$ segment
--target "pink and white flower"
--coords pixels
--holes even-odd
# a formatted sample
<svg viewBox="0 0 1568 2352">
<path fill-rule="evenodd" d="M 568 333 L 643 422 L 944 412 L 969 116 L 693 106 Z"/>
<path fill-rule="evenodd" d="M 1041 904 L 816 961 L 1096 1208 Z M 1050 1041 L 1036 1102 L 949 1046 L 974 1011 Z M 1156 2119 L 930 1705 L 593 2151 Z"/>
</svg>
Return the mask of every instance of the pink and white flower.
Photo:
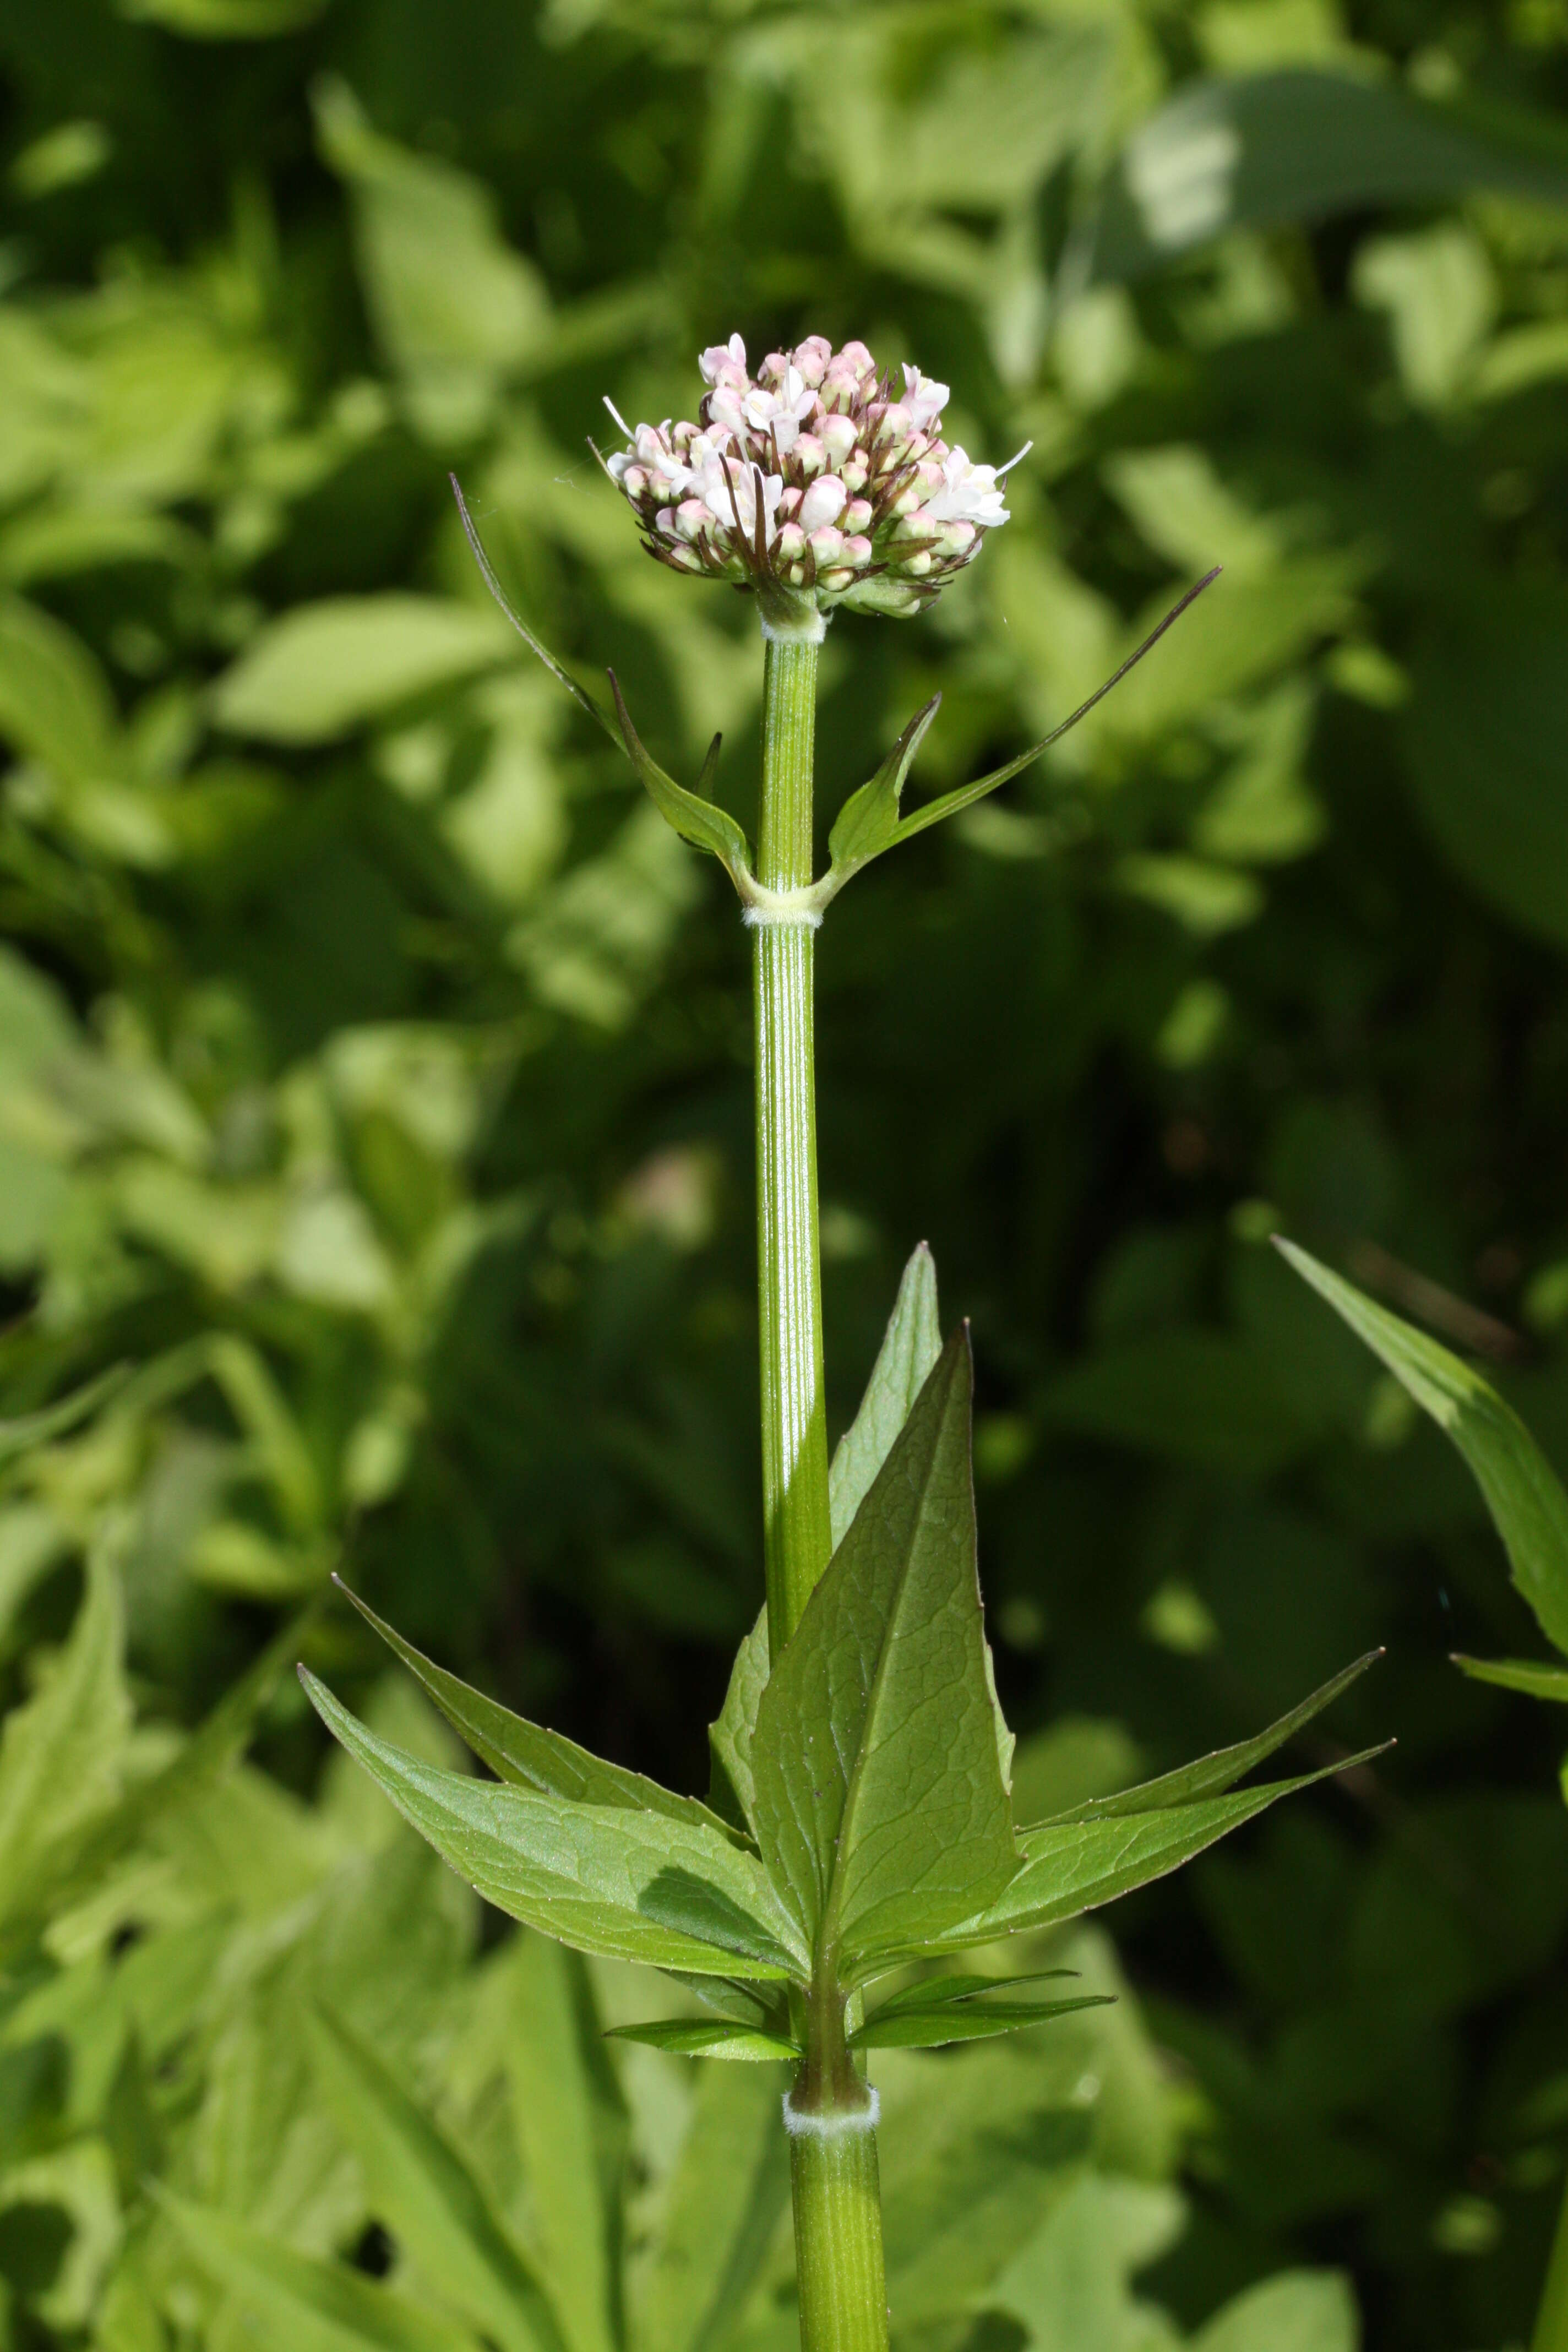
<svg viewBox="0 0 1568 2352">
<path fill-rule="evenodd" d="M 950 389 L 905 363 L 901 392 L 857 341 L 835 350 L 823 336 L 811 336 L 790 352 L 772 352 L 752 372 L 742 339 L 736 335 L 701 352 L 699 366 L 707 389 L 696 421 L 628 426 L 607 401 L 628 446 L 608 457 L 605 469 L 635 509 L 649 552 L 673 568 L 726 580 L 758 595 L 766 620 L 795 625 L 842 604 L 900 615 L 920 610 L 977 554 L 986 531 L 1009 520 L 1002 485 L 1010 467 L 978 463 L 941 437 L 940 424 Z"/>
</svg>

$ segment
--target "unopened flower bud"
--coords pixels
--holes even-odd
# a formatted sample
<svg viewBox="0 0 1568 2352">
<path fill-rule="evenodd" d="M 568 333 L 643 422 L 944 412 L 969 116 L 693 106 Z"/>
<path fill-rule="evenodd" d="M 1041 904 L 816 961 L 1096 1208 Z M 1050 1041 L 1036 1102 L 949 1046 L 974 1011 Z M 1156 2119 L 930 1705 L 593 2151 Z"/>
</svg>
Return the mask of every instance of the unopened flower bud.
<svg viewBox="0 0 1568 2352">
<path fill-rule="evenodd" d="M 820 431 L 820 442 L 835 468 L 840 467 L 856 446 L 859 428 L 855 420 L 847 416 L 833 415 L 825 419 Z"/>
<path fill-rule="evenodd" d="M 809 533 L 809 543 L 819 570 L 841 560 L 843 548 L 843 536 L 833 525 L 824 525 Z"/>
<path fill-rule="evenodd" d="M 787 520 L 781 525 L 775 540 L 775 551 L 780 561 L 788 563 L 797 562 L 803 558 L 806 544 L 806 534 L 796 521 Z"/>
<path fill-rule="evenodd" d="M 851 369 L 858 381 L 874 373 L 875 362 L 871 353 L 862 342 L 853 340 L 841 347 L 838 356 L 839 361 Z"/>
<path fill-rule="evenodd" d="M 839 519 L 840 526 L 847 533 L 862 533 L 870 527 L 873 512 L 870 502 L 862 498 L 848 499 Z"/>
<path fill-rule="evenodd" d="M 779 502 L 778 512 L 781 521 L 793 520 L 798 514 L 804 494 L 799 487 L 790 486 L 782 492 Z"/>
<path fill-rule="evenodd" d="M 847 493 L 844 482 L 836 476 L 826 475 L 814 481 L 805 491 L 801 505 L 799 518 L 803 529 L 810 535 L 821 525 L 836 523 L 847 502 Z"/>
<path fill-rule="evenodd" d="M 711 520 L 706 506 L 700 498 L 688 498 L 675 509 L 673 522 L 675 533 L 686 541 L 695 541 Z"/>
<path fill-rule="evenodd" d="M 807 480 L 821 473 L 827 461 L 827 453 L 824 438 L 809 433 L 802 433 L 794 444 L 795 468 Z"/>
<path fill-rule="evenodd" d="M 848 494 L 855 496 L 864 489 L 869 478 L 869 465 L 863 453 L 858 450 L 837 470 Z"/>
<path fill-rule="evenodd" d="M 814 389 L 820 386 L 832 355 L 832 348 L 825 337 L 812 335 L 797 346 L 792 355 L 793 362 L 806 384 Z"/>
<path fill-rule="evenodd" d="M 841 553 L 841 562 L 856 570 L 862 568 L 872 560 L 873 545 L 869 538 L 858 534 L 845 535 Z"/>
</svg>

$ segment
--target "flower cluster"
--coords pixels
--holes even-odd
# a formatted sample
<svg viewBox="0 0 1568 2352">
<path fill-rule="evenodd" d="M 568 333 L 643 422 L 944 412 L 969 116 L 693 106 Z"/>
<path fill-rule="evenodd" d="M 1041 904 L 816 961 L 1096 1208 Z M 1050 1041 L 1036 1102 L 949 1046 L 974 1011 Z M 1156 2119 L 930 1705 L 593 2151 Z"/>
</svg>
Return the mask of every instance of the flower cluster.
<svg viewBox="0 0 1568 2352">
<path fill-rule="evenodd" d="M 902 616 L 918 611 L 977 553 L 986 530 L 1009 520 L 1002 486 L 1007 468 L 978 464 L 941 438 L 939 422 L 949 389 L 906 364 L 901 393 L 858 341 L 836 351 L 820 335 L 763 359 L 753 379 L 740 335 L 702 353 L 700 365 L 708 387 L 697 421 L 628 427 L 606 401 L 629 446 L 607 460 L 607 470 L 637 512 L 647 551 L 670 567 L 749 587 L 781 616 L 828 611 L 840 604 Z"/>
</svg>

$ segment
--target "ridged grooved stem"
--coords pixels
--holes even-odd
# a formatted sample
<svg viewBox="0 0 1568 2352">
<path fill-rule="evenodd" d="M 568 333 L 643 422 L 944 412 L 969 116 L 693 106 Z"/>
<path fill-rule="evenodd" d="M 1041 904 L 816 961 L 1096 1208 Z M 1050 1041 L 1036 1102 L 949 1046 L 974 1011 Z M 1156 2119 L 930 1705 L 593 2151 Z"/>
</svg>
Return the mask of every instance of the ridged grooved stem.
<svg viewBox="0 0 1568 2352">
<path fill-rule="evenodd" d="M 791 2139 L 793 2203 L 803 2352 L 887 2352 L 888 2326 L 876 2132 L 867 2126 L 828 2135 L 795 2135 Z"/>
<path fill-rule="evenodd" d="M 765 1565 L 771 1649 L 777 1656 L 830 1555 L 818 1221 L 814 1061 L 814 928 L 805 921 L 760 924 L 753 931 L 760 1312 Z M 758 877 L 772 891 L 795 890 L 811 882 L 816 646 L 772 638 L 765 643 L 763 765 Z"/>
</svg>

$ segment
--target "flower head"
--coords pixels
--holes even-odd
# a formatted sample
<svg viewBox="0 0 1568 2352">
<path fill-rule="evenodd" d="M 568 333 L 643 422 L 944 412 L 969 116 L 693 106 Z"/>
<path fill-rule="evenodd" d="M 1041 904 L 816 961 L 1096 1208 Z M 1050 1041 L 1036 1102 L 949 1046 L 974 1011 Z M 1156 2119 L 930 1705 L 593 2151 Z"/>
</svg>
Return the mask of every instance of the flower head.
<svg viewBox="0 0 1568 2352">
<path fill-rule="evenodd" d="M 835 351 L 823 336 L 811 336 L 791 352 L 770 352 L 752 374 L 739 334 L 701 352 L 699 367 L 707 389 L 695 423 L 627 425 L 606 402 L 628 445 L 607 459 L 607 471 L 635 509 L 648 553 L 678 570 L 726 580 L 757 593 L 766 614 L 798 619 L 845 605 L 902 616 L 919 611 L 978 553 L 985 531 L 1008 520 L 1002 482 L 1009 467 L 978 464 L 941 438 L 940 421 L 950 390 L 906 363 L 901 392 L 858 341 Z"/>
</svg>

